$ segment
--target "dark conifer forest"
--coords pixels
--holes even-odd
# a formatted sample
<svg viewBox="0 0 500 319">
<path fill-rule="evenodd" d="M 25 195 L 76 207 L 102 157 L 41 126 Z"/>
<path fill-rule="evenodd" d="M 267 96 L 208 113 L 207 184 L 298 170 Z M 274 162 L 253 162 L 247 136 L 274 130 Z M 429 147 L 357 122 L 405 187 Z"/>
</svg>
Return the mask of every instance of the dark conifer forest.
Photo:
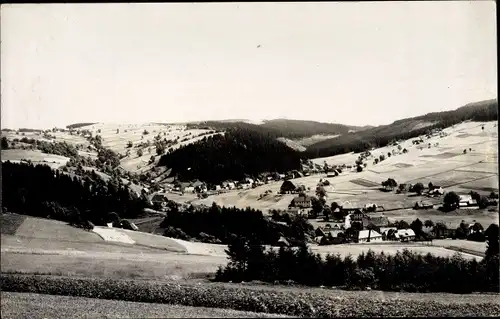
<svg viewBox="0 0 500 319">
<path fill-rule="evenodd" d="M 217 135 L 210 137 L 206 137 L 199 141 L 180 148 L 173 152 L 165 155 L 159 160 L 159 165 L 172 168 L 172 174 L 177 174 L 180 180 L 191 180 L 196 178 L 211 183 L 218 183 L 228 179 L 240 180 L 247 175 L 254 176 L 264 172 L 284 172 L 301 168 L 300 154 L 278 141 L 272 136 L 258 132 L 239 128 L 231 128 L 226 131 L 224 135 Z"/>
<path fill-rule="evenodd" d="M 147 204 L 147 199 L 132 192 L 122 183 L 120 178 L 114 178 L 105 183 L 96 173 L 89 172 L 83 177 L 69 175 L 56 170 L 52 170 L 49 166 L 43 165 L 34 166 L 30 164 L 5 162 L 2 166 L 2 209 L 15 213 L 23 214 L 38 217 L 46 217 L 69 222 L 78 219 L 87 219 L 97 225 L 104 225 L 108 214 L 114 212 L 123 218 L 133 218 L 138 216 Z"/>
</svg>

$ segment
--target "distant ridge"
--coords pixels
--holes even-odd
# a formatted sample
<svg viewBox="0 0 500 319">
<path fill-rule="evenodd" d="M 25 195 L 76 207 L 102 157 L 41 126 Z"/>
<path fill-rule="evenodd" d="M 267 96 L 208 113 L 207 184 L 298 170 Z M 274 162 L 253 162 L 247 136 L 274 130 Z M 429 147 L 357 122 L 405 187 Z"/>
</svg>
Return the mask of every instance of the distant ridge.
<svg viewBox="0 0 500 319">
<path fill-rule="evenodd" d="M 388 125 L 384 125 L 340 136 L 333 139 L 329 139 L 310 145 L 304 153 L 307 157 L 312 158 L 332 156 L 352 152 L 362 152 L 368 150 L 373 147 L 382 147 L 387 145 L 394 140 L 413 138 L 422 135 L 435 128 L 442 129 L 468 120 L 479 121 L 491 121 L 498 120 L 498 103 L 497 99 L 492 99 L 470 103 L 451 111 L 435 112 L 430 113 L 420 116 L 398 120 Z"/>
</svg>

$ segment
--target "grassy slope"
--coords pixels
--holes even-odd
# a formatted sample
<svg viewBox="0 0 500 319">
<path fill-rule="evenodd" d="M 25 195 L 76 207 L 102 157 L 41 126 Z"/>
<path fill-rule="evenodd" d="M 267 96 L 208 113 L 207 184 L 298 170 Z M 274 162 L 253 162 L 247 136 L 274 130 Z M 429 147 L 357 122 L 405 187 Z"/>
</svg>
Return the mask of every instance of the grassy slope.
<svg viewBox="0 0 500 319">
<path fill-rule="evenodd" d="M 473 119 L 475 111 L 479 110 L 486 114 L 491 113 L 490 117 L 497 117 L 498 109 L 498 100 L 488 100 L 475 103 L 471 103 L 452 111 L 429 113 L 421 116 L 399 120 L 390 124 L 371 128 L 336 138 L 322 141 L 309 146 L 307 151 L 323 150 L 333 147 L 338 144 L 348 143 L 355 141 L 361 141 L 375 137 L 389 137 L 396 136 L 404 132 L 408 132 L 448 121 L 453 118 L 464 118 L 461 120 Z"/>
<path fill-rule="evenodd" d="M 4 235 L 15 235 L 15 234 L 18 229 L 23 223 L 26 218 L 27 217 L 23 215 L 11 214 L 1 214 L 0 217 L 0 225 L 1 229 L 0 233 Z"/>
</svg>

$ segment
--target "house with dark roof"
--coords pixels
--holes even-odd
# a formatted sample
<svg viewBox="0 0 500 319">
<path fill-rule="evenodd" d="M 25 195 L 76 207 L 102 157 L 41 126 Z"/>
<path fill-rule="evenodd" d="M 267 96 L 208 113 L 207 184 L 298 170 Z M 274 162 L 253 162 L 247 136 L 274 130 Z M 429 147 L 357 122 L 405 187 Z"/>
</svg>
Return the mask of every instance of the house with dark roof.
<svg viewBox="0 0 500 319">
<path fill-rule="evenodd" d="M 386 227 L 389 225 L 389 221 L 387 217 L 383 216 L 377 217 L 371 217 L 367 216 L 362 219 L 363 227 L 364 228 L 368 227 L 371 223 L 372 224 L 377 227 Z"/>
<path fill-rule="evenodd" d="M 311 208 L 312 206 L 312 198 L 309 196 L 306 195 L 302 196 L 298 196 L 293 199 L 293 204 L 295 207 L 306 208 Z"/>
<path fill-rule="evenodd" d="M 297 187 L 292 181 L 288 180 L 287 180 L 283 182 L 281 186 L 280 191 L 281 194 L 285 194 L 296 193 L 297 189 Z"/>
</svg>

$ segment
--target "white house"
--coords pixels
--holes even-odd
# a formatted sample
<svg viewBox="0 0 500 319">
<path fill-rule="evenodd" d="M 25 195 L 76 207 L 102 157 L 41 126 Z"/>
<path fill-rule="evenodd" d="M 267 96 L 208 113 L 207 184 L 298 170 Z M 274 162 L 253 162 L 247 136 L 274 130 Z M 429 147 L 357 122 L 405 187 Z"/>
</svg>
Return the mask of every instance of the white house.
<svg viewBox="0 0 500 319">
<path fill-rule="evenodd" d="M 403 241 L 407 241 L 412 240 L 415 238 L 415 234 L 413 230 L 411 229 L 399 229 L 396 234 L 396 238 L 398 238 L 402 240 Z"/>
<path fill-rule="evenodd" d="M 376 242 L 382 242 L 382 235 L 374 230 L 361 230 L 359 233 L 358 237 L 358 241 L 359 243 Z"/>
<path fill-rule="evenodd" d="M 475 201 L 473 200 L 471 195 L 459 195 L 460 199 L 460 205 L 461 207 L 463 203 L 465 206 L 475 204 Z"/>
<path fill-rule="evenodd" d="M 184 192 L 189 193 L 194 193 L 195 189 L 196 188 L 192 186 L 188 186 L 184 188 Z"/>
<path fill-rule="evenodd" d="M 344 227 L 345 229 L 349 229 L 351 226 L 351 216 L 349 215 L 348 214 L 345 218 Z"/>
</svg>

